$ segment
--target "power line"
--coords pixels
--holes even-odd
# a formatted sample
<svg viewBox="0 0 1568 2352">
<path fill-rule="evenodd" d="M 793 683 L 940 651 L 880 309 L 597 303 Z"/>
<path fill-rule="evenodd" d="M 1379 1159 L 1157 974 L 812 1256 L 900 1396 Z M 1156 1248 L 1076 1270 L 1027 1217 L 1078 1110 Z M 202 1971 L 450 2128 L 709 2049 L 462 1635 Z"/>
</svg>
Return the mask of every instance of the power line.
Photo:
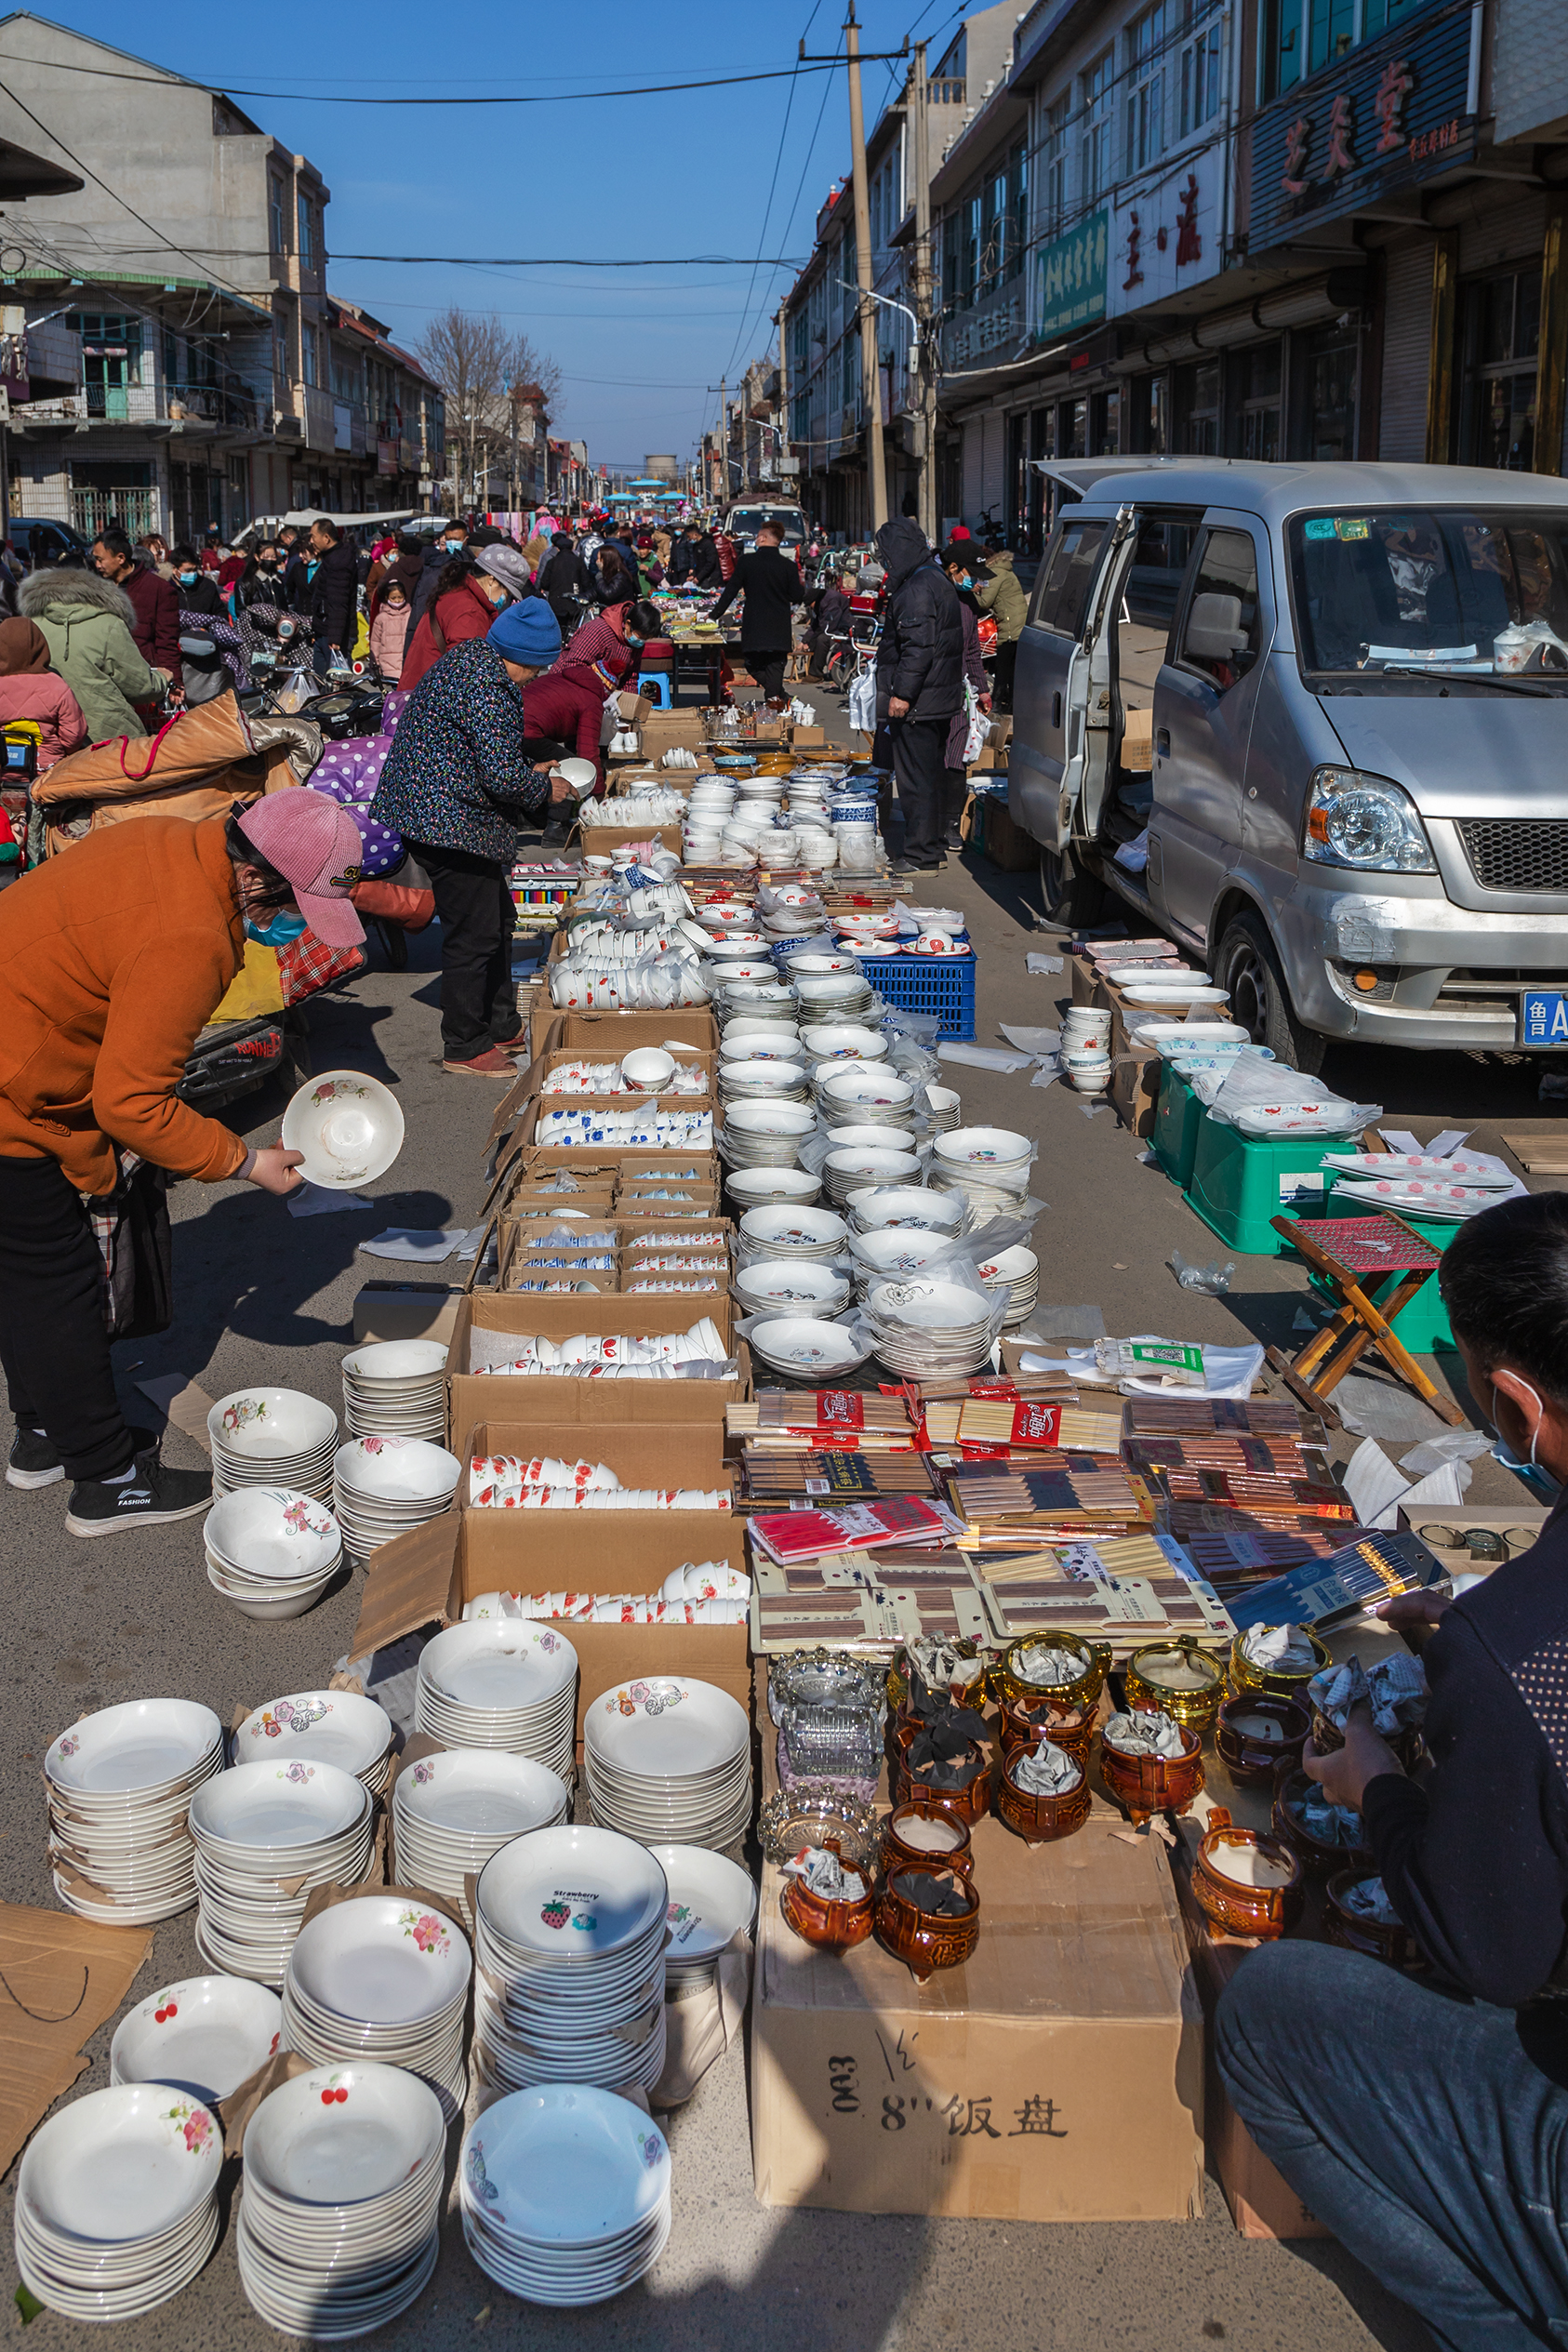
<svg viewBox="0 0 1568 2352">
<path fill-rule="evenodd" d="M 561 267 L 589 269 L 632 269 L 683 266 L 729 266 L 752 268 L 763 266 L 763 259 L 711 254 L 687 257 L 663 257 L 623 259 L 613 257 L 461 257 L 447 255 L 373 254 L 346 252 L 335 249 L 329 258 L 334 261 L 351 261 L 409 265 L 428 265 L 489 268 Z M 767 266 L 797 268 L 803 266 L 799 257 L 767 257 Z"/>
<path fill-rule="evenodd" d="M 828 72 L 839 60 L 798 61 L 791 67 L 659 84 L 570 91 L 540 91 L 448 97 L 426 93 L 403 98 L 311 91 L 277 91 L 188 83 L 184 86 L 206 88 L 211 96 L 227 99 L 246 98 L 269 103 L 316 103 L 366 107 L 504 107 L 606 100 L 650 95 L 660 96 L 734 87 L 795 77 L 799 73 Z M 179 86 L 185 78 L 61 65 L 61 71 L 167 88 Z M 56 61 L 7 55 L 0 61 L 35 66 L 51 65 Z M 863 62 L 887 61 L 902 52 L 863 52 Z"/>
</svg>

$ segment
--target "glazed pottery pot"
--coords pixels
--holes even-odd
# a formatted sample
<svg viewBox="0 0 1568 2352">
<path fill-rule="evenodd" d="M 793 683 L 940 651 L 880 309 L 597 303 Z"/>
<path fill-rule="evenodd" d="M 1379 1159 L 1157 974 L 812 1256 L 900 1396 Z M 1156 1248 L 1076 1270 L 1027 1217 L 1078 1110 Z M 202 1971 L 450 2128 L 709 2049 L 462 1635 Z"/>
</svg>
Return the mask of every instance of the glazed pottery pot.
<svg viewBox="0 0 1568 2352">
<path fill-rule="evenodd" d="M 1316 1634 L 1307 1628 L 1315 1661 L 1309 1669 L 1285 1671 L 1262 1668 L 1242 1655 L 1242 1634 L 1236 1635 L 1230 1653 L 1229 1673 L 1231 1689 L 1238 1694 L 1250 1690 L 1295 1699 L 1307 1707 L 1306 1686 L 1315 1674 L 1333 1663 L 1330 1653 Z"/>
<path fill-rule="evenodd" d="M 1329 1879 L 1326 1889 L 1324 1927 L 1327 1941 L 1400 1968 L 1423 1961 L 1424 1957 L 1413 1934 L 1402 1922 L 1387 1923 L 1373 1920 L 1348 1907 L 1345 1897 L 1349 1888 L 1361 1880 L 1375 1873 L 1353 1867 L 1339 1871 Z"/>
<path fill-rule="evenodd" d="M 1183 1752 L 1178 1758 L 1123 1755 L 1102 1736 L 1100 1746 L 1101 1773 L 1108 1791 L 1136 1827 L 1155 1814 L 1172 1811 L 1179 1814 L 1189 1808 L 1204 1785 L 1200 1739 L 1197 1734 L 1182 1726 Z"/>
<path fill-rule="evenodd" d="M 973 1661 L 972 1676 L 968 1681 L 956 1681 L 950 1686 L 954 1702 L 983 1710 L 987 1694 L 988 1669 L 985 1660 L 977 1655 L 972 1641 L 963 1637 L 955 1645 L 960 1657 Z M 887 1681 L 888 1698 L 893 1708 L 902 1718 L 909 1697 L 905 1654 L 901 1651 L 889 1668 Z"/>
<path fill-rule="evenodd" d="M 820 1947 L 846 1949 L 862 1943 L 872 1933 L 874 1897 L 870 1876 L 865 1875 L 865 1894 L 855 1900 L 829 1899 L 811 1892 L 799 1878 L 788 1878 L 780 1894 L 780 1911 L 787 1924 L 806 1942 Z M 828 1850 L 837 1852 L 836 1846 L 828 1840 Z"/>
<path fill-rule="evenodd" d="M 1004 1759 L 1017 1749 L 1031 1747 L 1044 1736 L 1086 1769 L 1095 1730 L 1094 1707 L 1064 1707 L 1053 1699 L 1021 1698 L 1003 1702 L 1000 1716 L 1000 1738 Z"/>
<path fill-rule="evenodd" d="M 1414 1773 L 1421 1758 L 1423 1747 L 1421 1726 L 1413 1725 L 1401 1728 L 1386 1740 L 1407 1774 Z M 1327 1753 L 1343 1747 L 1345 1733 L 1322 1709 L 1314 1707 L 1311 1711 L 1311 1734 L 1314 1744 L 1320 1752 Z"/>
<path fill-rule="evenodd" d="M 913 1804 L 929 1813 L 941 1813 L 968 1825 L 986 1817 L 990 1806 L 991 1760 L 989 1742 L 983 1750 L 977 1743 L 970 1743 L 968 1761 L 973 1761 L 977 1754 L 985 1756 L 985 1763 L 965 1787 L 948 1788 L 927 1782 L 908 1761 L 909 1751 L 923 1727 L 915 1721 L 899 1724 L 897 1730 L 897 1769 L 896 1797 L 899 1804 Z"/>
<path fill-rule="evenodd" d="M 1080 1633 L 1048 1628 L 1019 1638 L 1009 1643 L 993 1673 L 993 1686 L 1000 1701 L 1052 1699 L 1066 1708 L 1084 1708 L 1092 1712 L 1110 1666 L 1111 1654 L 1108 1646 L 1088 1643 Z M 1038 1647 L 1076 1652 L 1083 1660 L 1083 1671 L 1060 1684 L 1049 1685 L 1032 1681 L 1017 1670 L 1016 1662 L 1020 1653 Z"/>
<path fill-rule="evenodd" d="M 1134 1654 L 1125 1670 L 1124 1684 L 1128 1708 L 1136 1711 L 1163 1711 L 1202 1739 L 1211 1729 L 1225 1691 L 1226 1668 L 1223 1660 L 1203 1650 L 1192 1637 L 1179 1637 L 1146 1647 Z"/>
<path fill-rule="evenodd" d="M 1005 1759 L 997 1783 L 995 1810 L 1002 1820 L 1030 1845 L 1063 1839 L 1082 1827 L 1090 1816 L 1091 1796 L 1085 1768 L 1080 1759 L 1080 1776 L 1076 1784 L 1059 1794 L 1038 1794 L 1020 1787 L 1013 1777 L 1015 1768 L 1033 1748 L 1017 1747 Z"/>
<path fill-rule="evenodd" d="M 1276 1785 L 1272 1819 L 1273 1831 L 1291 1845 L 1310 1870 L 1328 1872 L 1349 1870 L 1362 1876 L 1374 1868 L 1374 1858 L 1368 1850 L 1322 1841 L 1299 1818 L 1296 1808 L 1301 1797 L 1316 1787 L 1303 1770 L 1283 1774 Z"/>
<path fill-rule="evenodd" d="M 948 1867 L 967 1879 L 973 1872 L 973 1857 L 968 1825 L 951 1813 L 932 1808 L 924 1799 L 895 1806 L 884 1827 L 883 1862 L 886 1871 L 910 1867 Z"/>
<path fill-rule="evenodd" d="M 1199 1847 L 1192 1872 L 1193 1896 L 1214 1925 L 1230 1934 L 1273 1941 L 1296 1924 L 1301 1913 L 1306 1871 L 1298 1855 L 1281 1838 L 1234 1826 L 1225 1808 L 1216 1808 Z"/>
<path fill-rule="evenodd" d="M 1215 1748 L 1235 1781 L 1244 1785 L 1272 1785 L 1281 1768 L 1298 1771 L 1310 1725 L 1308 1710 L 1293 1698 L 1249 1691 L 1221 1702 L 1215 1728 Z"/>
<path fill-rule="evenodd" d="M 889 1951 L 909 1967 L 917 1984 L 924 1984 L 936 1970 L 963 1964 L 974 1951 L 978 1938 L 979 1897 L 968 1881 L 950 1869 L 919 1869 L 911 1866 L 886 1876 L 876 1896 L 875 1921 L 878 1936 Z M 911 1880 L 926 1875 L 946 1882 L 966 1898 L 967 1910 L 961 1916 L 924 1912 L 904 1890 Z"/>
</svg>

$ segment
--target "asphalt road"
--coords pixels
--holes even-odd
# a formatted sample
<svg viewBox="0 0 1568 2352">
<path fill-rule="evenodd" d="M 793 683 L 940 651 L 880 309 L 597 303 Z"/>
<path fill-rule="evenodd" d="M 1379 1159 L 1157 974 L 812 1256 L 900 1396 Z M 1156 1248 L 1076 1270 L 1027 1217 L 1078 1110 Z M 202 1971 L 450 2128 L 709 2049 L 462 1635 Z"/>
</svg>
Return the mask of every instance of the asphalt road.
<svg viewBox="0 0 1568 2352">
<path fill-rule="evenodd" d="M 673 2121 L 675 2233 L 653 2279 L 604 2308 L 560 2317 L 517 2305 L 475 2270 L 454 2226 L 436 2279 L 418 2307 L 385 2334 L 399 2345 L 452 2347 L 489 2335 L 597 2352 L 631 2345 L 724 2352 L 739 2335 L 761 2352 L 881 2347 L 942 2352 L 975 2336 L 1034 2346 L 1176 2352 L 1229 2340 L 1254 2352 L 1415 2352 L 1425 2332 L 1333 2243 L 1242 2242 L 1211 2181 L 1205 2219 L 1190 2225 L 1043 2226 L 770 2212 L 751 2198 L 743 2051 L 733 2050 Z M 169 1334 L 119 1349 L 127 1404 L 148 1417 L 134 1381 L 178 1371 L 216 1398 L 246 1380 L 297 1386 L 336 1404 L 356 1289 L 378 1267 L 356 1245 L 389 1222 L 428 1226 L 475 1219 L 493 1086 L 441 1073 L 434 1006 L 435 934 L 425 935 L 403 976 L 372 969 L 313 1013 L 314 1067 L 367 1070 L 397 1087 L 408 1128 L 405 1151 L 366 1210 L 301 1220 L 248 1186 L 178 1187 L 174 1195 L 179 1315 Z M 137 1694 L 202 1698 L 227 1721 L 233 1708 L 318 1684 L 349 1643 L 358 1595 L 348 1583 L 302 1620 L 266 1627 L 243 1618 L 206 1586 L 198 1522 L 83 1545 L 63 1533 L 63 1490 L 0 1495 L 0 1564 L 10 1623 L 1 1668 L 0 1749 L 9 1802 L 0 1819 L 0 1892 L 11 1902 L 50 1906 L 38 1760 L 51 1738 L 78 1714 Z M 1211 1300 L 1180 1292 L 1165 1263 L 1173 1248 L 1206 1260 L 1216 1244 L 1108 1110 L 1091 1118 L 1066 1090 L 967 1070 L 956 1074 L 967 1119 L 1023 1127 L 1039 1136 L 1041 1301 L 1097 1303 L 1110 1332 L 1159 1331 L 1178 1338 L 1288 1337 L 1305 1280 L 1278 1260 L 1242 1260 L 1229 1297 Z M 1061 984 L 1025 977 L 1024 953 L 1053 944 L 1030 930 L 1034 884 L 973 862 L 953 866 L 924 897 L 963 906 L 978 950 L 979 1038 L 996 1043 L 998 1019 L 1051 1024 Z M 1479 1146 L 1499 1115 L 1535 1111 L 1533 1072 L 1365 1053 L 1330 1074 L 1362 1100 L 1380 1100 L 1419 1133 L 1475 1121 Z M 117 2332 L 128 2352 L 247 2352 L 273 2339 L 243 2299 L 228 2232 L 204 2274 L 173 2303 Z M 135 1996 L 199 1968 L 189 1916 L 162 1925 Z M 234 1121 L 252 1140 L 274 1139 L 283 1101 L 261 1096 L 235 1108 Z M 47 2312 L 27 2328 L 29 2352 L 82 2342 L 72 2323 Z M 75 2095 L 107 2083 L 111 2025 L 96 2037 Z M 1476 1498 L 1523 1500 L 1515 1482 L 1483 1463 Z M 203 1458 L 191 1439 L 169 1431 L 167 1457 L 190 1466 Z M 7 2296 L 0 2329 L 20 2342 L 22 2322 Z M 7 2221 L 15 2169 L 0 2193 Z"/>
</svg>

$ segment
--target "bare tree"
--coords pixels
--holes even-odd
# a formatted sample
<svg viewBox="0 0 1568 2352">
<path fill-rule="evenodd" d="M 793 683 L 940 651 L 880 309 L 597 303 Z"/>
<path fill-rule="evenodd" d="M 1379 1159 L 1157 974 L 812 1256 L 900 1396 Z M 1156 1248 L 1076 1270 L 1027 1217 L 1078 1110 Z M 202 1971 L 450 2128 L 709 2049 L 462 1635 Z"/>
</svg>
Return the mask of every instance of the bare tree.
<svg viewBox="0 0 1568 2352">
<path fill-rule="evenodd" d="M 512 445 L 513 395 L 526 386 L 541 396 L 546 410 L 560 397 L 561 376 L 557 363 L 536 348 L 526 334 L 510 330 L 496 313 L 474 313 L 454 305 L 432 318 L 417 348 L 421 362 L 441 386 L 446 402 L 448 437 L 457 450 L 459 484 L 466 489 Z"/>
</svg>

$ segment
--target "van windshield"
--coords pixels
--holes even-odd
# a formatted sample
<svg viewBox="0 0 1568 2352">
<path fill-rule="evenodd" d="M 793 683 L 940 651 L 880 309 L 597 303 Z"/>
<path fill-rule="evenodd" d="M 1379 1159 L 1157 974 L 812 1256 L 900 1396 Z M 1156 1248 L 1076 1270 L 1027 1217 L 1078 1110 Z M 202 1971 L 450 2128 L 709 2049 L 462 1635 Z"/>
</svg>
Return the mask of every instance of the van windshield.
<svg viewBox="0 0 1568 2352">
<path fill-rule="evenodd" d="M 1527 676 L 1568 687 L 1568 511 L 1477 508 L 1336 512 L 1294 517 L 1288 528 L 1302 663 L 1309 673 L 1389 675 L 1405 685 L 1412 670 L 1445 678 Z"/>
<path fill-rule="evenodd" d="M 765 522 L 775 522 L 781 529 L 786 543 L 803 542 L 805 536 L 803 519 L 798 510 L 758 506 L 734 509 L 727 519 L 726 528 L 734 536 L 754 537 L 759 527 Z"/>
</svg>

